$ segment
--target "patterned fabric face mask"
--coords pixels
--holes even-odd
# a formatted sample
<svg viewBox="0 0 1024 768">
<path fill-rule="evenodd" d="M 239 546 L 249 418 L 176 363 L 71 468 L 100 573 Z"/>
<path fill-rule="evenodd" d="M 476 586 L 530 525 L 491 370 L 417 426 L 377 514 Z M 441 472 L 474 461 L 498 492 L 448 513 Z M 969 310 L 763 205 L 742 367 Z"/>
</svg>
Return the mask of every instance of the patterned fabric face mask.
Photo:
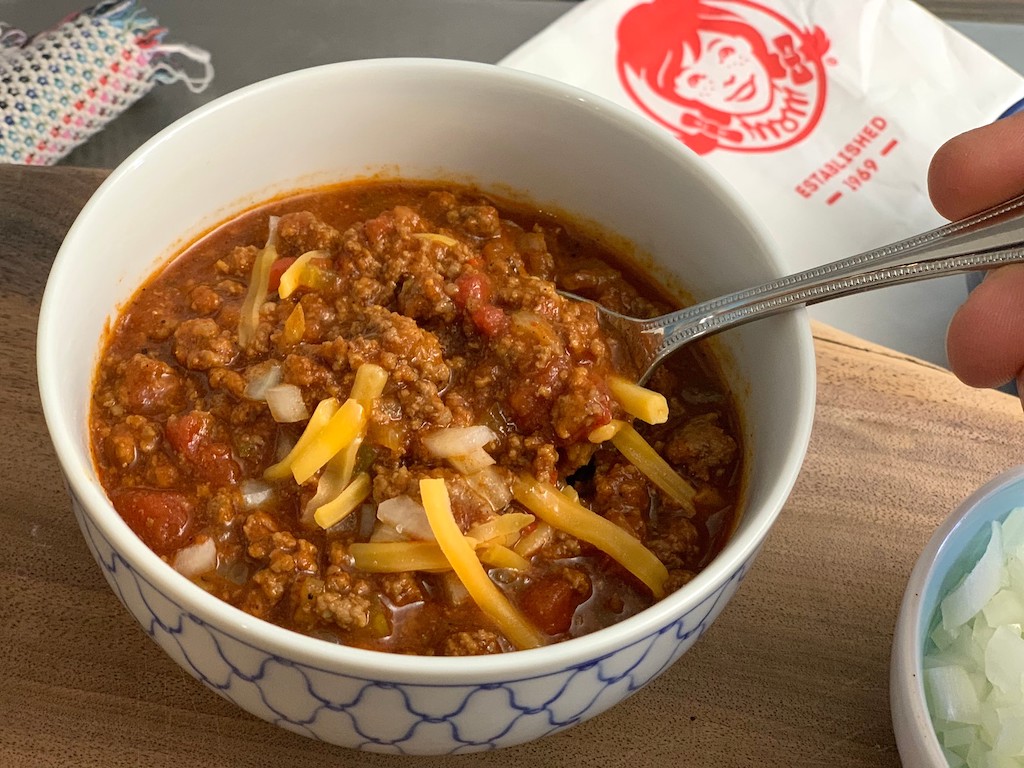
<svg viewBox="0 0 1024 768">
<path fill-rule="evenodd" d="M 110 0 L 71 16 L 55 28 L 29 38 L 23 32 L 0 23 L 0 163 L 51 165 L 60 160 L 160 83 L 182 82 L 195 93 L 203 90 L 213 79 L 213 69 L 208 52 L 191 46 L 163 42 L 166 31 L 131 0 Z M 186 65 L 199 71 L 194 76 L 185 70 Z"/>
</svg>

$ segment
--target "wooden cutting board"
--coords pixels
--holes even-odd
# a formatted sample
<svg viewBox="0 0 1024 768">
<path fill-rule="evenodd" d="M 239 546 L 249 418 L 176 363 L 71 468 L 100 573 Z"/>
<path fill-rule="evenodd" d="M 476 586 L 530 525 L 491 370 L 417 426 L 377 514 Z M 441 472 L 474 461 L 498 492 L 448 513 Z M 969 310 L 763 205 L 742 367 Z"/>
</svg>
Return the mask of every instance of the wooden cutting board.
<svg viewBox="0 0 1024 768">
<path fill-rule="evenodd" d="M 1024 463 L 1021 404 L 1005 394 L 967 389 L 946 371 L 816 323 L 819 400 L 809 454 L 794 493 L 738 594 L 696 647 L 654 683 L 603 715 L 557 736 L 499 752 L 451 758 L 420 758 L 417 766 L 598 766 L 608 768 L 680 765 L 708 766 L 881 767 L 899 765 L 887 703 L 890 642 L 904 585 L 917 555 L 941 519 L 972 490 L 1011 464 Z M 51 261 L 67 228 L 105 172 L 70 168 L 34 169 L 0 165 L 0 477 L 0 765 L 5 766 L 401 766 L 411 759 L 359 753 L 311 741 L 255 719 L 221 699 L 189 677 L 151 642 L 116 600 L 87 551 L 69 509 L 41 413 L 35 379 L 34 342 L 39 303 Z"/>
</svg>

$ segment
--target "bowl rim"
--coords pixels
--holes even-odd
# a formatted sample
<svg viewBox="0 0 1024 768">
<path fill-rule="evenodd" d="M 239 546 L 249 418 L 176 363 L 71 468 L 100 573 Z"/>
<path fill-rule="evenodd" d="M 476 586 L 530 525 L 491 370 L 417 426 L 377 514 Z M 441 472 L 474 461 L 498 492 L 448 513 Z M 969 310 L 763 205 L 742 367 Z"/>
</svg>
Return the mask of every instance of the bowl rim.
<svg viewBox="0 0 1024 768">
<path fill-rule="evenodd" d="M 799 361 L 795 377 L 801 408 L 794 426 L 795 438 L 787 448 L 784 464 L 789 470 L 776 478 L 756 523 L 733 535 L 719 554 L 689 584 L 636 615 L 614 625 L 583 636 L 538 648 L 490 656 L 450 657 L 409 656 L 336 645 L 260 620 L 214 597 L 180 575 L 143 544 L 116 513 L 96 479 L 90 456 L 85 458 L 92 473 L 77 471 L 81 466 L 71 423 L 58 400 L 56 385 L 60 365 L 54 349 L 60 314 L 54 287 L 70 271 L 82 229 L 112 187 L 145 163 L 147 156 L 188 127 L 259 92 L 298 85 L 310 78 L 372 76 L 373 71 L 400 71 L 410 77 L 468 77 L 489 79 L 497 86 L 532 90 L 540 96 L 574 102 L 575 107 L 665 148 L 672 147 L 677 161 L 717 193 L 720 202 L 749 227 L 765 258 L 778 274 L 785 274 L 781 259 L 766 226 L 745 200 L 720 175 L 678 144 L 672 135 L 622 106 L 586 91 L 543 76 L 496 65 L 445 59 L 380 58 L 326 64 L 278 75 L 225 94 L 182 117 L 152 137 L 130 155 L 103 181 L 75 219 L 55 257 L 40 308 L 37 344 L 37 374 L 44 418 L 68 487 L 92 523 L 133 570 L 180 607 L 229 636 L 258 640 L 258 648 L 329 671 L 379 679 L 383 670 L 389 679 L 453 684 L 526 678 L 599 660 L 658 633 L 711 596 L 716 586 L 733 579 L 759 548 L 787 499 L 805 459 L 815 409 L 816 365 L 809 319 L 802 309 L 763 322 L 776 322 L 793 337 Z"/>
<path fill-rule="evenodd" d="M 939 553 L 951 545 L 952 538 L 965 528 L 972 527 L 972 515 L 991 497 L 1016 485 L 1024 485 L 1024 465 L 1015 465 L 1001 472 L 968 495 L 934 531 L 915 563 L 908 579 L 895 627 L 890 666 L 890 707 L 897 745 L 900 750 L 914 750 L 938 767 L 947 765 L 927 704 L 923 682 L 924 643 L 919 641 L 932 621 L 932 614 L 924 615 L 925 599 L 931 586 L 948 572 L 939 567 Z M 970 531 L 972 537 L 981 531 Z"/>
</svg>

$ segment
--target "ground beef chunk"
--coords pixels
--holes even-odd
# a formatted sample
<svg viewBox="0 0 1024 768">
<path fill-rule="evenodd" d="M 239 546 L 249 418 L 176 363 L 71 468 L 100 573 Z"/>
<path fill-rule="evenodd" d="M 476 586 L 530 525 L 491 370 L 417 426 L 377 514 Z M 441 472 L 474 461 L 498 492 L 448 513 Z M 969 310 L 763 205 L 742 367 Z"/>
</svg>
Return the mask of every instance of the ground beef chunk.
<svg viewBox="0 0 1024 768">
<path fill-rule="evenodd" d="M 652 532 L 647 541 L 647 546 L 670 570 L 695 568 L 700 554 L 699 533 L 693 523 L 676 510 L 660 514 Z"/>
<path fill-rule="evenodd" d="M 221 308 L 221 298 L 215 290 L 206 285 L 199 285 L 192 289 L 189 295 L 190 307 L 196 312 L 201 315 L 213 315 Z"/>
<path fill-rule="evenodd" d="M 290 354 L 285 359 L 282 366 L 283 378 L 285 382 L 301 387 L 308 401 L 307 405 L 314 405 L 322 399 L 329 397 L 338 397 L 342 394 L 338 378 L 331 369 L 323 365 L 313 358 L 297 354 Z"/>
<path fill-rule="evenodd" d="M 248 281 L 256 256 L 261 248 L 251 245 L 246 246 L 238 246 L 230 250 L 227 255 L 216 262 L 216 269 L 222 274 L 242 278 Z"/>
<path fill-rule="evenodd" d="M 104 442 L 105 454 L 114 465 L 124 469 L 130 467 L 140 460 L 152 465 L 152 470 L 148 465 L 145 471 L 149 484 L 158 487 L 170 487 L 177 479 L 177 473 L 166 459 L 155 450 L 161 445 L 161 431 L 158 425 L 141 416 L 131 415 L 112 427 Z M 158 471 L 156 467 L 165 468 Z"/>
<path fill-rule="evenodd" d="M 215 389 L 221 389 L 231 394 L 234 398 L 241 399 L 245 397 L 246 381 L 242 375 L 235 371 L 225 368 L 213 368 L 209 374 L 209 382 L 211 387 Z"/>
<path fill-rule="evenodd" d="M 382 576 L 381 583 L 384 594 L 393 605 L 400 607 L 424 601 L 424 593 L 418 580 L 413 573 L 386 574 Z"/>
<path fill-rule="evenodd" d="M 116 387 L 116 397 L 128 413 L 148 416 L 168 414 L 184 407 L 186 390 L 184 382 L 178 371 L 166 363 L 144 354 L 139 353 L 132 356 L 124 365 L 121 379 Z"/>
<path fill-rule="evenodd" d="M 693 418 L 684 425 L 682 429 L 674 434 L 665 447 L 666 458 L 674 464 L 686 467 L 687 471 L 694 477 L 707 481 L 718 471 L 731 465 L 736 456 L 737 446 L 735 440 L 726 433 L 718 424 L 719 418 L 717 413 L 710 413 Z"/>
<path fill-rule="evenodd" d="M 403 315 L 418 320 L 438 319 L 449 323 L 454 321 L 457 315 L 455 304 L 445 291 L 445 280 L 441 275 L 435 272 L 409 276 L 402 284 L 397 297 L 397 309 Z"/>
<path fill-rule="evenodd" d="M 679 568 L 681 569 L 673 569 L 669 571 L 669 577 L 665 584 L 665 590 L 667 594 L 672 593 L 691 581 L 696 575 L 695 571 Z"/>
<path fill-rule="evenodd" d="M 618 462 L 608 466 L 603 461 L 595 473 L 594 486 L 595 491 L 593 509 L 641 540 L 645 540 L 647 529 L 646 520 L 650 507 L 650 495 L 646 479 L 638 469 L 631 464 Z"/>
<path fill-rule="evenodd" d="M 502 649 L 499 636 L 495 632 L 485 629 L 478 629 L 473 631 L 460 631 L 448 636 L 443 643 L 441 654 L 448 656 L 462 656 L 492 654 L 502 653 Z"/>
<path fill-rule="evenodd" d="M 490 238 L 497 237 L 501 232 L 500 220 L 498 212 L 492 205 L 466 205 L 449 210 L 446 215 L 447 222 L 454 228 L 474 237 L 483 238 Z"/>
<path fill-rule="evenodd" d="M 309 212 L 298 212 L 282 215 L 278 223 L 278 252 L 283 257 L 296 257 L 307 251 L 314 250 L 333 250 L 340 244 L 341 236 L 338 231 Z"/>
<path fill-rule="evenodd" d="M 585 439 L 588 434 L 598 427 L 608 424 L 612 418 L 612 398 L 605 382 L 594 377 L 586 367 L 574 366 L 569 372 L 567 384 L 563 393 L 556 398 L 551 409 L 552 426 L 556 437 L 563 442 L 576 443 Z"/>
<path fill-rule="evenodd" d="M 315 609 L 320 618 L 333 623 L 344 629 L 359 628 L 366 627 L 369 623 L 370 617 L 371 601 L 362 595 L 352 594 L 339 594 L 335 592 L 327 592 L 316 597 Z"/>
<path fill-rule="evenodd" d="M 321 619 L 335 624 L 344 629 L 363 628 L 369 625 L 373 603 L 372 588 L 366 581 L 354 577 L 335 564 L 328 567 L 324 583 L 324 592 L 316 597 L 314 610 Z M 336 547 L 332 550 L 331 561 L 337 561 L 341 547 Z"/>
<path fill-rule="evenodd" d="M 236 359 L 239 350 L 232 330 L 221 328 L 213 319 L 198 318 L 184 321 L 174 333 L 174 354 L 180 364 L 192 370 L 206 371 L 212 368 L 228 366 Z"/>
</svg>

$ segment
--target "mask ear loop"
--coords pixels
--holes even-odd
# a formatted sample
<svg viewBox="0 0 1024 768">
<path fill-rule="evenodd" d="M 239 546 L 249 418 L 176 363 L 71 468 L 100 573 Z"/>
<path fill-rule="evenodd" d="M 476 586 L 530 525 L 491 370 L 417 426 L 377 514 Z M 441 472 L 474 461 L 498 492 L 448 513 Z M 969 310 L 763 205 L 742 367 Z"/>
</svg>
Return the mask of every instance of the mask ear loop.
<svg viewBox="0 0 1024 768">
<path fill-rule="evenodd" d="M 214 70 L 211 59 L 211 54 L 203 49 L 184 44 L 161 44 L 149 48 L 159 60 L 154 61 L 153 79 L 158 82 L 166 84 L 177 82 L 183 82 L 192 93 L 199 93 L 208 87 L 214 76 Z M 202 66 L 203 70 L 200 75 L 190 75 L 183 66 L 178 66 L 166 59 L 175 55 L 180 56 Z"/>
</svg>

